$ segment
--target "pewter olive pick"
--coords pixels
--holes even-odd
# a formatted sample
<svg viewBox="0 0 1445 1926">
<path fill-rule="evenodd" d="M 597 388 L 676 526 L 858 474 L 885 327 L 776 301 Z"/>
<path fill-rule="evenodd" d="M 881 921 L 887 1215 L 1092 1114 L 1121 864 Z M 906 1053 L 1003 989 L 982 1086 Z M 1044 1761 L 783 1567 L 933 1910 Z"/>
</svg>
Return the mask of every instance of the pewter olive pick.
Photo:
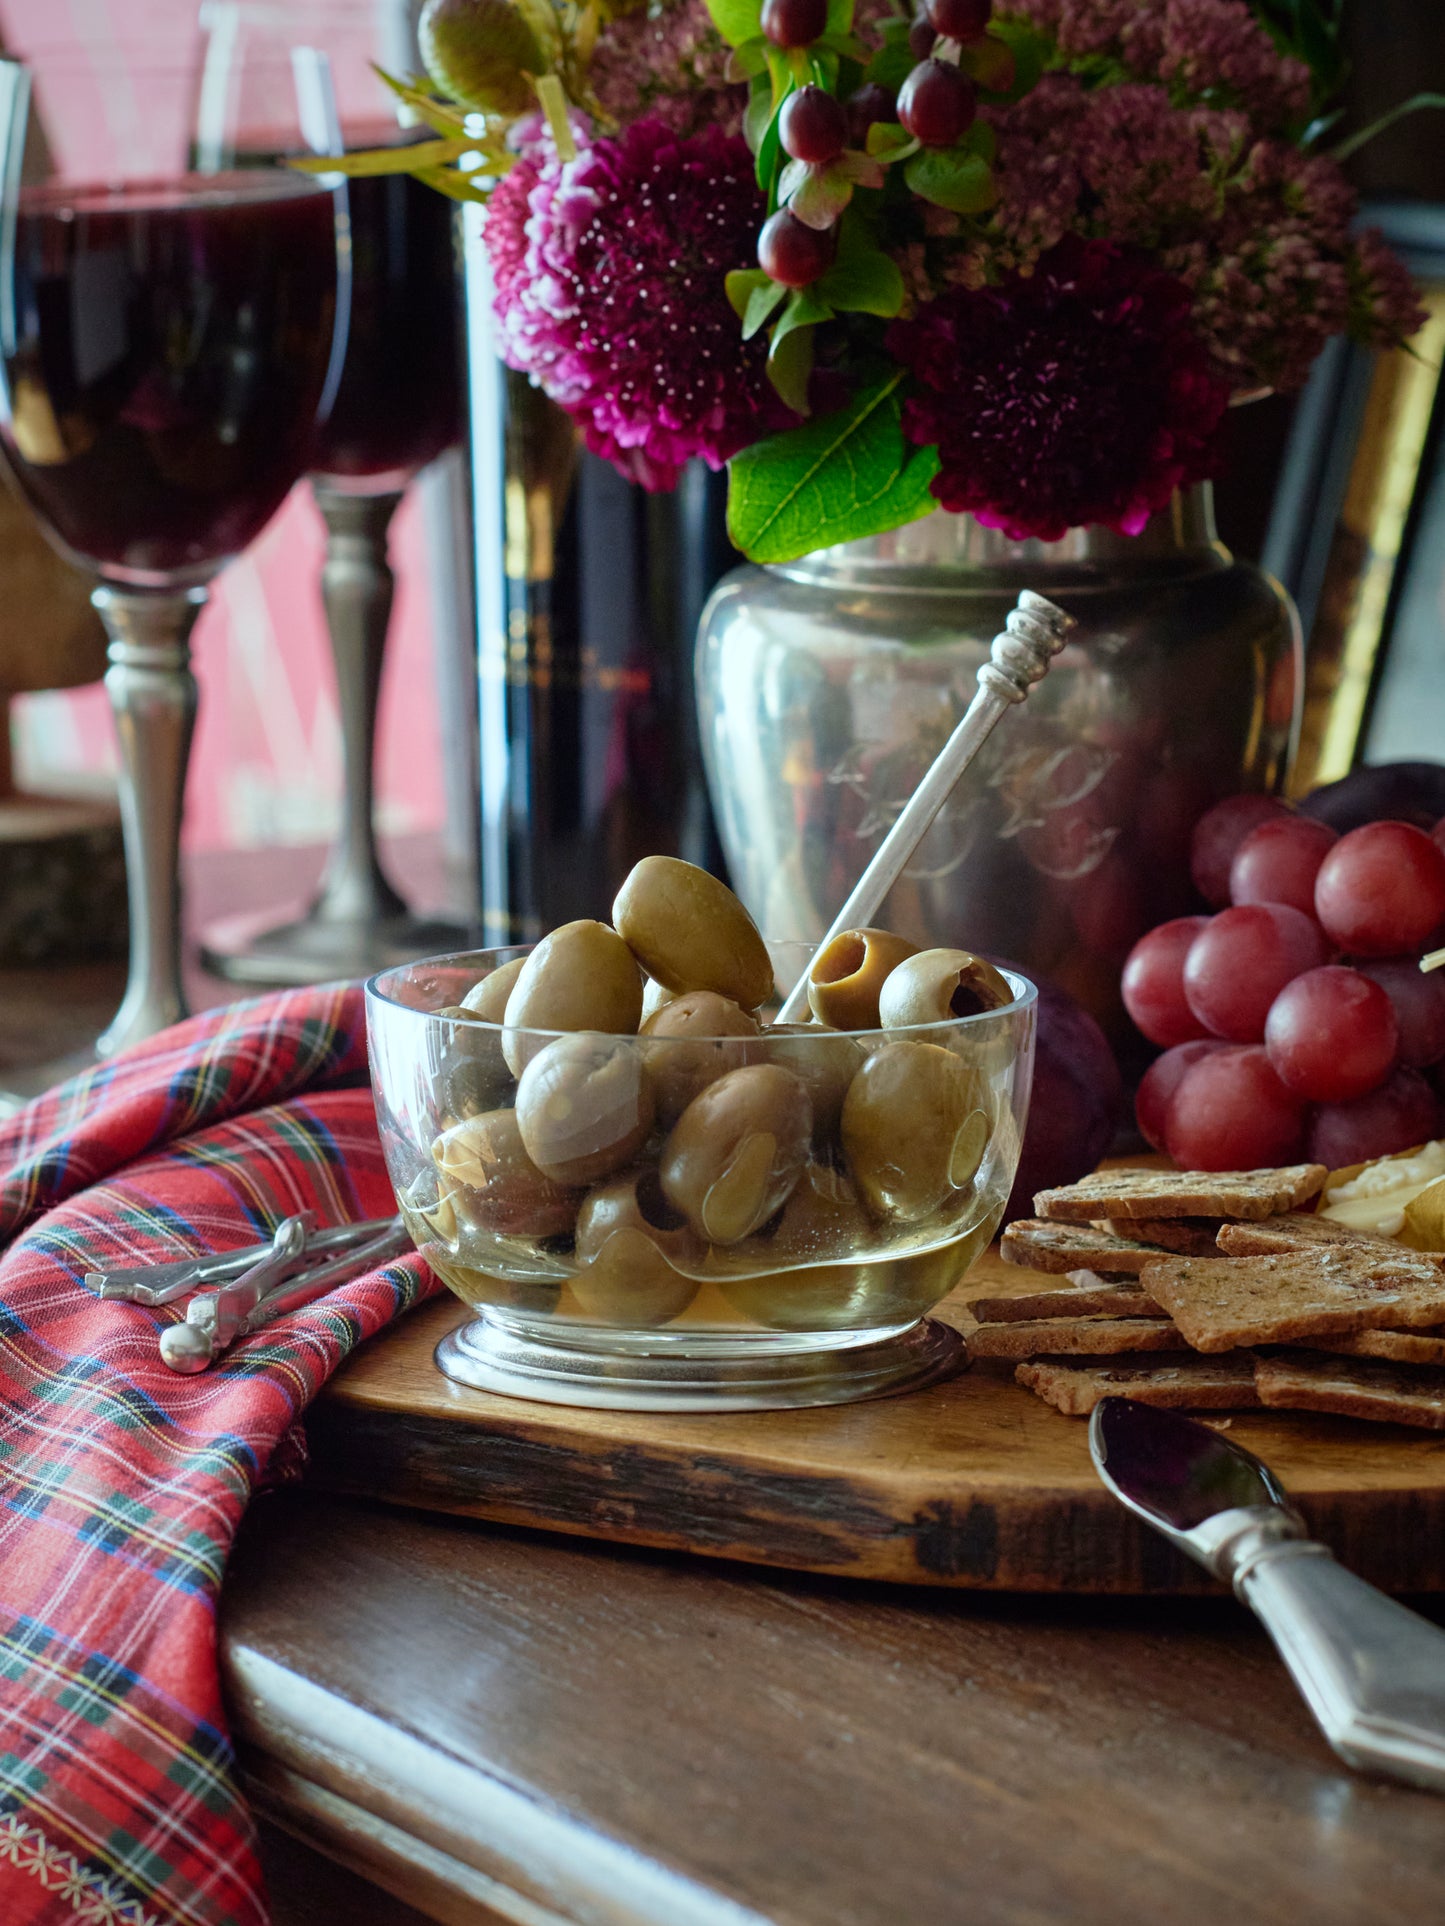
<svg viewBox="0 0 1445 1926">
<path fill-rule="evenodd" d="M 685 1218 L 666 1201 L 655 1170 L 632 1170 L 589 1194 L 578 1219 L 576 1235 L 577 1268 L 569 1287 L 584 1315 L 618 1326 L 646 1326 L 670 1321 L 687 1308 L 698 1288 L 697 1278 L 685 1275 L 678 1265 L 695 1271 L 701 1265 L 703 1246 Z"/>
<path fill-rule="evenodd" d="M 879 998 L 880 1027 L 898 1029 L 974 1015 L 1002 1007 L 1013 1001 L 1013 990 L 998 969 L 970 952 L 939 947 L 920 952 L 900 962 L 884 981 Z"/>
<path fill-rule="evenodd" d="M 887 978 L 900 963 L 917 952 L 914 944 L 889 932 L 866 928 L 841 932 L 816 953 L 808 974 L 808 1002 L 818 1021 L 838 1030 L 876 1029 L 879 1024 L 879 994 Z"/>
<path fill-rule="evenodd" d="M 659 1122 L 670 1127 L 700 1091 L 719 1077 L 750 1061 L 749 1043 L 761 1035 L 758 1021 L 728 998 L 709 991 L 693 991 L 678 996 L 643 1022 L 641 1036 L 656 1041 L 643 1049 L 656 1097 Z"/>
<path fill-rule="evenodd" d="M 650 856 L 638 863 L 627 877 L 612 907 L 616 927 L 650 977 L 672 991 L 710 990 L 730 999 L 746 1010 L 757 1010 L 773 992 L 773 971 L 766 947 L 750 916 L 733 892 L 706 871 L 673 857 Z"/>
<path fill-rule="evenodd" d="M 940 1046 L 915 1041 L 886 1044 L 870 1056 L 850 1087 L 842 1112 L 841 1138 L 848 1167 L 869 1209 L 881 1218 L 918 1224 L 932 1217 L 972 1182 L 987 1146 L 990 1127 L 981 1084 L 954 1053 Z"/>
<path fill-rule="evenodd" d="M 567 1233 L 573 1226 L 581 1200 L 581 1191 L 558 1183 L 540 1171 L 525 1150 L 514 1110 L 502 1109 L 468 1119 L 444 1132 L 433 1145 L 432 1157 L 445 1184 L 457 1191 L 456 1203 L 469 1222 L 498 1234 L 543 1237 Z"/>
<path fill-rule="evenodd" d="M 685 1110 L 663 1148 L 660 1170 L 663 1191 L 701 1237 L 721 1246 L 736 1243 L 761 1226 L 789 1196 L 807 1160 L 812 1124 L 811 1104 L 800 1079 L 775 1065 L 752 1065 L 731 1072 L 704 1090 Z"/>
<path fill-rule="evenodd" d="M 637 1043 L 628 1039 L 585 1033 L 555 1039 L 528 1063 L 517 1089 L 516 1117 L 523 1144 L 538 1169 L 557 1182 L 571 1186 L 596 1182 L 629 1162 L 650 1135 L 656 1110 L 652 1090 Z"/>
<path fill-rule="evenodd" d="M 617 932 L 601 922 L 583 919 L 563 925 L 542 940 L 525 959 L 506 1001 L 503 1049 L 510 1068 L 520 1077 L 528 1061 L 543 1045 L 518 1033 L 523 1030 L 635 1034 L 641 1017 L 642 981 L 634 956 Z"/>
</svg>

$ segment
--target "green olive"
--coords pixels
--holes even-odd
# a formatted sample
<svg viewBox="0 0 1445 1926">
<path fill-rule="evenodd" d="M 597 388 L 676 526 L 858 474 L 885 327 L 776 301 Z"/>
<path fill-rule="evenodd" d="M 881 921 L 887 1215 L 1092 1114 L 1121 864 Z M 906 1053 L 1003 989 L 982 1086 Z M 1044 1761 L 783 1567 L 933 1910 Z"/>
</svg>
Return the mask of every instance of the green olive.
<svg viewBox="0 0 1445 1926">
<path fill-rule="evenodd" d="M 847 1090 L 866 1057 L 867 1045 L 844 1032 L 832 1031 L 817 1023 L 774 1024 L 765 1031 L 764 1059 L 787 1069 L 800 1078 L 808 1091 L 813 1108 L 815 1140 L 831 1138 L 836 1132 Z"/>
<path fill-rule="evenodd" d="M 644 983 L 642 1007 L 642 1026 L 645 1027 L 648 1020 L 676 999 L 678 993 L 667 988 L 649 976 Z"/>
<path fill-rule="evenodd" d="M 565 924 L 546 937 L 527 955 L 507 997 L 503 1051 L 510 1068 L 520 1077 L 529 1059 L 543 1047 L 540 1040 L 517 1034 L 523 1030 L 634 1034 L 641 1019 L 642 979 L 632 953 L 615 930 L 602 923 L 584 919 Z"/>
<path fill-rule="evenodd" d="M 519 1082 L 516 1101 L 516 1121 L 527 1153 L 542 1174 L 564 1185 L 586 1185 L 609 1175 L 630 1161 L 651 1133 L 656 1105 L 639 1046 L 631 1039 L 585 1033 L 557 1038 L 530 1060 Z"/>
<path fill-rule="evenodd" d="M 487 1022 L 500 1025 L 504 1019 L 506 1007 L 511 991 L 526 962 L 526 957 L 518 957 L 492 971 L 471 988 L 460 1002 L 463 1009 Z"/>
<path fill-rule="evenodd" d="M 651 978 L 674 992 L 709 989 L 750 1011 L 759 1008 L 773 992 L 773 970 L 763 939 L 738 898 L 724 884 L 703 869 L 669 856 L 650 856 L 635 865 L 612 906 L 615 926 Z"/>
<path fill-rule="evenodd" d="M 917 1224 L 940 1212 L 972 1183 L 988 1143 L 990 1129 L 985 1087 L 957 1056 L 945 1048 L 919 1041 L 886 1044 L 870 1056 L 850 1087 L 842 1112 L 841 1139 L 848 1166 L 869 1209 L 881 1217 Z"/>
<path fill-rule="evenodd" d="M 693 991 L 679 996 L 643 1022 L 641 1035 L 652 1040 L 643 1052 L 655 1092 L 659 1122 L 670 1127 L 702 1089 L 723 1075 L 748 1063 L 755 1051 L 748 1048 L 762 1034 L 755 1018 L 729 999 L 709 991 Z"/>
<path fill-rule="evenodd" d="M 433 1014 L 447 1022 L 447 1028 L 436 1034 L 438 1058 L 435 1087 L 440 1110 L 453 1119 L 464 1119 L 498 1107 L 514 1081 L 502 1055 L 500 1030 L 478 1020 L 464 1005 L 444 1007 Z"/>
<path fill-rule="evenodd" d="M 655 1169 L 633 1171 L 590 1193 L 577 1221 L 576 1244 L 577 1269 L 570 1283 L 571 1292 L 585 1315 L 605 1323 L 643 1328 L 669 1321 L 684 1312 L 698 1290 L 698 1280 L 677 1267 L 699 1268 L 704 1251 L 693 1230 L 664 1196 Z"/>
<path fill-rule="evenodd" d="M 990 964 L 967 951 L 940 948 L 921 951 L 898 964 L 885 980 L 878 1000 L 881 1027 L 897 1029 L 970 1016 L 1002 1007 L 1014 1000 L 1014 993 L 1004 976 Z"/>
<path fill-rule="evenodd" d="M 787 1200 L 807 1160 L 812 1126 L 811 1104 L 801 1079 L 774 1065 L 753 1065 L 734 1070 L 708 1086 L 685 1110 L 663 1147 L 660 1171 L 663 1190 L 700 1236 L 717 1245 L 735 1244 L 761 1226 Z"/>
<path fill-rule="evenodd" d="M 539 1170 L 524 1148 L 515 1111 L 502 1109 L 465 1120 L 444 1132 L 433 1145 L 432 1156 L 445 1186 L 454 1193 L 455 1212 L 480 1228 L 497 1234 L 542 1237 L 570 1233 L 581 1201 L 581 1192 L 559 1184 Z"/>
<path fill-rule="evenodd" d="M 885 981 L 899 964 L 916 953 L 915 945 L 884 930 L 863 929 L 841 932 L 815 954 L 808 975 L 808 1001 L 817 1020 L 838 1030 L 865 1030 L 879 1027 L 879 995 Z"/>
</svg>

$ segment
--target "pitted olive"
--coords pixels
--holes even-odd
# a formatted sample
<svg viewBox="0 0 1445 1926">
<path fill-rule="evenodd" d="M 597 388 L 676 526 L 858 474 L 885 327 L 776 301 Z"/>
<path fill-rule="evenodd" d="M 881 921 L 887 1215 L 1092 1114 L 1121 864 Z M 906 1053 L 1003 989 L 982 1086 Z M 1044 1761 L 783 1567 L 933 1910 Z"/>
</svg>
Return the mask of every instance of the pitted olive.
<svg viewBox="0 0 1445 1926">
<path fill-rule="evenodd" d="M 899 964 L 916 953 L 916 945 L 888 932 L 866 928 L 840 933 L 815 954 L 808 975 L 808 1002 L 818 1021 L 838 1030 L 873 1030 L 879 1026 L 879 994 L 887 978 Z"/>
<path fill-rule="evenodd" d="M 472 987 L 461 1001 L 462 1008 L 487 1022 L 500 1025 L 504 1019 L 507 1002 L 512 989 L 526 962 L 526 957 L 518 957 L 499 967 Z"/>
<path fill-rule="evenodd" d="M 638 1045 L 630 1039 L 585 1033 L 557 1038 L 530 1060 L 517 1087 L 516 1114 L 523 1145 L 538 1169 L 557 1182 L 570 1185 L 590 1184 L 618 1170 L 634 1156 L 652 1131 L 656 1105 Z"/>
<path fill-rule="evenodd" d="M 868 1261 L 867 1251 L 880 1237 L 847 1175 L 826 1164 L 810 1163 L 781 1211 L 758 1233 L 711 1259 L 722 1294 L 739 1310 L 767 1328 L 793 1330 L 862 1328 L 879 1321 L 869 1310 L 879 1280 L 890 1267 Z"/>
<path fill-rule="evenodd" d="M 450 1020 L 450 1028 L 440 1033 L 440 1059 L 437 1070 L 437 1092 L 442 1110 L 455 1120 L 464 1119 L 498 1107 L 514 1081 L 501 1053 L 501 1031 L 480 1022 L 464 1005 L 443 1007 L 434 1014 L 439 1018 Z"/>
<path fill-rule="evenodd" d="M 750 1061 L 749 1043 L 761 1035 L 757 1020 L 729 999 L 709 990 L 683 993 L 643 1022 L 641 1035 L 656 1042 L 644 1048 L 644 1057 L 655 1091 L 659 1122 L 670 1127 L 700 1091 L 723 1075 Z"/>
<path fill-rule="evenodd" d="M 455 1211 L 480 1228 L 497 1234 L 542 1237 L 570 1233 L 581 1202 L 581 1191 L 560 1185 L 537 1168 L 524 1147 L 514 1110 L 498 1110 L 466 1120 L 445 1131 L 434 1143 L 432 1154 L 445 1189 L 455 1189 Z"/>
<path fill-rule="evenodd" d="M 698 1289 L 697 1278 L 683 1274 L 683 1268 L 698 1269 L 704 1248 L 684 1217 L 668 1203 L 654 1170 L 635 1170 L 590 1193 L 577 1221 L 576 1246 L 577 1268 L 569 1287 L 585 1315 L 610 1324 L 644 1327 L 669 1321 L 686 1309 Z"/>
<path fill-rule="evenodd" d="M 503 1052 L 509 1065 L 518 1077 L 543 1044 L 518 1034 L 522 1030 L 635 1034 L 641 1018 L 642 979 L 632 952 L 615 930 L 600 922 L 584 919 L 563 925 L 542 940 L 523 962 L 506 1002 Z"/>
<path fill-rule="evenodd" d="M 1002 1007 L 1013 1001 L 1013 991 L 1004 976 L 990 964 L 969 952 L 938 947 L 920 952 L 899 963 L 888 976 L 879 995 L 879 1018 L 883 1028 L 897 1029 L 975 1015 Z"/>
<path fill-rule="evenodd" d="M 773 991 L 773 971 L 767 950 L 753 921 L 732 891 L 708 872 L 674 857 L 650 856 L 635 865 L 612 906 L 616 928 L 651 977 L 672 991 L 710 990 L 728 998 L 747 1011 L 759 1008 Z"/>
<path fill-rule="evenodd" d="M 815 1140 L 821 1141 L 835 1134 L 847 1090 L 866 1057 L 867 1045 L 844 1032 L 832 1031 L 817 1023 L 774 1024 L 766 1030 L 765 1059 L 793 1072 L 803 1081 L 813 1106 Z"/>
<path fill-rule="evenodd" d="M 842 1112 L 841 1139 L 848 1167 L 869 1209 L 879 1216 L 916 1224 L 932 1217 L 971 1184 L 987 1146 L 990 1128 L 984 1085 L 951 1051 L 931 1043 L 901 1042 L 884 1045 L 870 1056 L 850 1087 Z"/>
<path fill-rule="evenodd" d="M 663 1147 L 660 1169 L 662 1187 L 670 1201 L 700 1235 L 716 1245 L 735 1244 L 761 1226 L 787 1200 L 807 1160 L 812 1124 L 811 1104 L 801 1079 L 774 1065 L 754 1065 L 734 1070 L 707 1087 L 685 1110 Z"/>
<path fill-rule="evenodd" d="M 650 1018 L 676 999 L 678 993 L 667 988 L 649 976 L 644 983 L 641 1020 L 643 1028 Z"/>
</svg>

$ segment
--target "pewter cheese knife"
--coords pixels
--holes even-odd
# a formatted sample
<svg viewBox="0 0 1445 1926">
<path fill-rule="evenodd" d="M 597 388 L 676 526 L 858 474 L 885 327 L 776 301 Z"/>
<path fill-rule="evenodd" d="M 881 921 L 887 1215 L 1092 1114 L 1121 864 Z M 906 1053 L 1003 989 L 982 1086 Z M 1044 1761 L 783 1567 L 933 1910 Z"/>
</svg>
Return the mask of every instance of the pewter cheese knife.
<svg viewBox="0 0 1445 1926">
<path fill-rule="evenodd" d="M 1260 1618 L 1333 1749 L 1350 1766 L 1445 1792 L 1445 1633 L 1340 1566 L 1325 1545 L 1311 1540 L 1276 1477 L 1261 1461 L 1211 1428 L 1174 1411 L 1109 1396 L 1092 1413 L 1089 1436 L 1094 1463 L 1104 1483 L 1121 1502 L 1232 1589 Z"/>
</svg>

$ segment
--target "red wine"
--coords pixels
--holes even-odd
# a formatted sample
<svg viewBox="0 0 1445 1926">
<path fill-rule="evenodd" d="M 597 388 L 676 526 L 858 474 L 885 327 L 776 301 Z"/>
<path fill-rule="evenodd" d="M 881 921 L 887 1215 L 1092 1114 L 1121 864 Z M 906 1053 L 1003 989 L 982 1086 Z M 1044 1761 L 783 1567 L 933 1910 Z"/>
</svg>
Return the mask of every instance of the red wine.
<svg viewBox="0 0 1445 1926">
<path fill-rule="evenodd" d="M 462 398 L 459 293 L 454 260 L 451 204 L 443 195 L 404 175 L 349 180 L 352 274 L 351 316 L 341 386 L 312 464 L 318 472 L 346 479 L 392 480 L 397 486 L 462 438 Z"/>
<path fill-rule="evenodd" d="M 189 178 L 181 183 L 88 189 L 49 186 L 22 194 L 15 234 L 12 328 L 4 345 L 0 429 L 24 493 L 66 550 L 110 578 L 143 586 L 205 580 L 259 534 L 310 460 L 333 350 L 337 295 L 336 203 L 331 192 L 299 177 L 251 173 Z"/>
</svg>

